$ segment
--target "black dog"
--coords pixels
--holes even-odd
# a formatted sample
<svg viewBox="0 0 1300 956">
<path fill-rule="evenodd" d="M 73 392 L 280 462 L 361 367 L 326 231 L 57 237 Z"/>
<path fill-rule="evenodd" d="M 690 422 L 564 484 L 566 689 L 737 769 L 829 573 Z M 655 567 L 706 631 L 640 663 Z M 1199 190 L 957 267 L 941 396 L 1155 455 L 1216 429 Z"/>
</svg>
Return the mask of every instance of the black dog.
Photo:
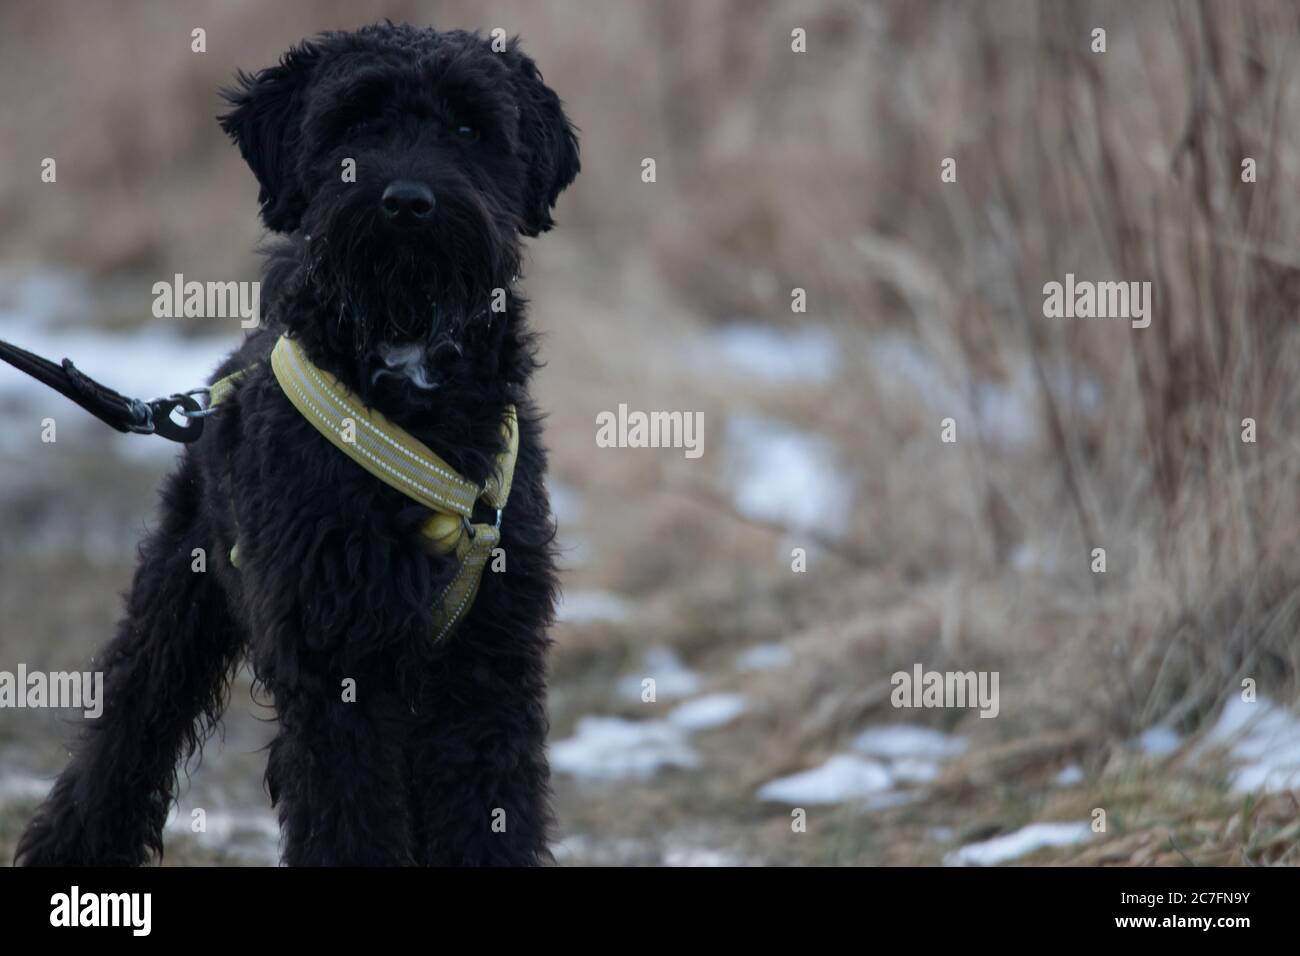
<svg viewBox="0 0 1300 956">
<path fill-rule="evenodd" d="M 265 778 L 280 819 L 286 864 L 534 864 L 550 860 L 544 659 L 556 585 L 539 414 L 527 395 L 535 351 L 513 283 L 520 267 L 520 238 L 549 230 L 554 201 L 580 170 L 576 138 L 557 97 L 514 41 L 500 51 L 476 34 L 388 25 L 322 35 L 292 49 L 278 65 L 240 79 L 221 122 L 258 179 L 265 226 L 288 237 L 270 251 L 263 284 L 264 323 L 216 373 L 247 372 L 164 487 L 161 523 L 143 544 L 125 619 L 96 664 L 105 671 L 105 707 L 20 840 L 16 860 L 28 864 L 140 864 L 162 849 L 161 832 L 175 792 L 178 763 L 192 755 L 221 718 L 235 665 L 247 653 L 259 684 L 272 693 L 279 720 Z M 517 407 L 519 450 L 512 492 L 499 526 L 507 567 L 485 572 L 475 603 L 455 631 L 435 643 L 432 618 L 437 597 L 458 568 L 454 556 L 430 554 L 419 530 L 432 513 L 341 455 L 289 401 L 267 364 L 279 335 L 288 334 L 314 362 L 480 487 L 495 467 L 505 409 Z M 195 572 L 196 548 L 207 554 L 206 571 Z"/>
</svg>

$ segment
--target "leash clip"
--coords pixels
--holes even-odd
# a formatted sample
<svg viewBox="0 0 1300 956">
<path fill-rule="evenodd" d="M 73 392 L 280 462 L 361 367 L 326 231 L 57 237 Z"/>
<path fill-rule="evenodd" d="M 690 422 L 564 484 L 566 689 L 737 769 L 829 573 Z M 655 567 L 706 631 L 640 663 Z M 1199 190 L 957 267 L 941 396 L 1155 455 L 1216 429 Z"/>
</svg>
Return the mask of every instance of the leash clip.
<svg viewBox="0 0 1300 956">
<path fill-rule="evenodd" d="M 191 393 L 178 393 L 165 398 L 155 399 L 142 406 L 145 411 L 144 424 L 129 426 L 132 432 L 157 435 L 181 443 L 189 443 L 197 440 L 203 432 L 203 408 Z M 176 421 L 170 414 L 178 409 L 187 421 L 183 424 Z"/>
</svg>

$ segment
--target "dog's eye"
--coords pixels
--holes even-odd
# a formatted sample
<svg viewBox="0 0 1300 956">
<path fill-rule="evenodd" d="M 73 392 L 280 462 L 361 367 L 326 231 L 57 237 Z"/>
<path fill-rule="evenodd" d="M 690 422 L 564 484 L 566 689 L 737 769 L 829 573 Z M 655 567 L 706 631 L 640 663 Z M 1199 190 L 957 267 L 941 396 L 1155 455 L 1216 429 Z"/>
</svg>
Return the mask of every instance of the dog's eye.
<svg viewBox="0 0 1300 956">
<path fill-rule="evenodd" d="M 457 137 L 469 141 L 476 141 L 479 137 L 479 133 L 476 128 L 466 125 L 457 126 L 456 133 Z"/>
</svg>

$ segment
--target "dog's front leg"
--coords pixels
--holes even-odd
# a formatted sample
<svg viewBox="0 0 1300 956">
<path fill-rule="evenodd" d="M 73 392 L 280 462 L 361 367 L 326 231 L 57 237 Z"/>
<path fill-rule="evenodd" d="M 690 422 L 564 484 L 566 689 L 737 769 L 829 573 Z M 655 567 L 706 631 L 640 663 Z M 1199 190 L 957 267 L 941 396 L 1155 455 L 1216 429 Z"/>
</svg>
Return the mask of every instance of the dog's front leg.
<svg viewBox="0 0 1300 956">
<path fill-rule="evenodd" d="M 395 566 L 401 557 L 385 554 L 383 541 L 355 532 L 355 522 L 343 507 L 330 508 L 304 529 L 283 530 L 274 520 L 258 522 L 252 514 L 241 516 L 241 567 L 251 619 L 251 658 L 255 675 L 273 696 L 280 729 L 270 748 L 266 781 L 281 824 L 283 862 L 289 866 L 400 865 L 412 863 L 409 818 L 405 802 L 402 736 L 406 728 L 395 689 L 397 665 L 385 645 L 401 629 L 401 595 L 386 589 L 387 576 L 404 574 Z M 318 539 L 344 542 L 350 533 L 358 546 L 374 545 L 348 573 L 349 557 L 342 548 L 320 547 Z"/>
<path fill-rule="evenodd" d="M 341 669 L 323 661 L 300 675 L 293 685 L 272 685 L 282 730 L 271 746 L 266 778 L 281 821 L 284 863 L 291 866 L 370 865 L 404 865 L 413 862 L 410 851 L 411 839 L 403 801 L 400 737 L 404 728 L 385 680 L 358 673 L 347 675 Z"/>
<path fill-rule="evenodd" d="M 464 625 L 451 636 L 420 684 L 410 745 L 412 800 L 416 813 L 417 853 L 422 866 L 533 866 L 553 862 L 548 846 L 551 813 L 549 805 L 549 768 L 544 748 L 548 725 L 545 700 L 545 637 L 540 627 L 503 633 L 499 627 L 481 624 L 492 616 L 492 596 L 481 597 Z"/>
<path fill-rule="evenodd" d="M 15 861 L 25 865 L 139 865 L 162 848 L 162 830 L 172 799 L 178 759 L 196 750 L 223 710 L 230 673 L 243 645 L 243 633 L 233 621 L 222 589 L 212 574 L 195 571 L 192 549 L 211 547 L 213 538 L 200 519 L 188 466 L 167 485 L 162 526 L 144 542 L 125 616 L 114 639 L 94 662 L 104 672 L 102 714 L 88 724 L 74 755 L 19 841 Z"/>
</svg>

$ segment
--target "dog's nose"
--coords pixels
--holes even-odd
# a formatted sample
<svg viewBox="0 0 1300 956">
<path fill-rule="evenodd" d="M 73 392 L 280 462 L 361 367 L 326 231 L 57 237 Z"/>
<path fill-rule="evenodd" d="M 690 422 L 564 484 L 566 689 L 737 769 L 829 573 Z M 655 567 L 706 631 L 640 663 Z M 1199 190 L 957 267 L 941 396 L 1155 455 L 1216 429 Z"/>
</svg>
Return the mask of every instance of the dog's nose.
<svg viewBox="0 0 1300 956">
<path fill-rule="evenodd" d="M 381 206 L 387 219 L 401 225 L 414 224 L 426 219 L 433 213 L 435 202 L 434 195 L 430 187 L 422 183 L 408 180 L 397 180 L 390 183 L 384 191 L 381 200 Z"/>
</svg>

